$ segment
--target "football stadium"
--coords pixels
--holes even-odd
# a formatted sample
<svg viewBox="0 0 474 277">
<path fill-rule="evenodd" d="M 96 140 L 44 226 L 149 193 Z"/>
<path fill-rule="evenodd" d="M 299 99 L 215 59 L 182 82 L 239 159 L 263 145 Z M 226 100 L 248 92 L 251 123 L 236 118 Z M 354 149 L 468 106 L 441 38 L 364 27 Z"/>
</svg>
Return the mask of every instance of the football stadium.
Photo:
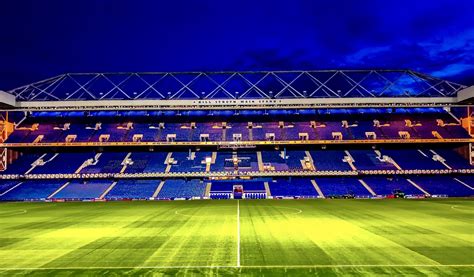
<svg viewBox="0 0 474 277">
<path fill-rule="evenodd" d="M 431 275 L 473 276 L 474 271 L 473 228 L 474 206 L 474 124 L 473 111 L 474 88 L 410 70 L 373 70 L 191 72 L 68 73 L 1 92 L 0 219 L 0 275 L 16 274 L 154 274 L 345 275 Z"/>
</svg>

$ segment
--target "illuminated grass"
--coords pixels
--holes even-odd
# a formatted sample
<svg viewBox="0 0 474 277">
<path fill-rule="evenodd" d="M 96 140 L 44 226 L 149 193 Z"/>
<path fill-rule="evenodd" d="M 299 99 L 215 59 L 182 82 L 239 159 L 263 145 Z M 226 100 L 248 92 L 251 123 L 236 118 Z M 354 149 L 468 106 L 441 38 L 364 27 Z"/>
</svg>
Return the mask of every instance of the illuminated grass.
<svg viewBox="0 0 474 277">
<path fill-rule="evenodd" d="M 401 274 L 474 275 L 474 201 L 467 199 L 438 200 L 270 200 L 240 201 L 238 214 L 237 201 L 118 202 L 98 203 L 0 203 L 0 274 L 24 273 L 44 275 L 56 273 L 86 273 L 90 274 L 127 273 L 142 274 L 151 272 L 164 273 L 209 273 L 282 274 L 286 272 L 297 274 L 318 273 L 324 275 L 333 273 L 362 275 Z M 239 252 L 241 267 L 237 266 Z M 240 218 L 240 233 L 237 223 Z"/>
</svg>

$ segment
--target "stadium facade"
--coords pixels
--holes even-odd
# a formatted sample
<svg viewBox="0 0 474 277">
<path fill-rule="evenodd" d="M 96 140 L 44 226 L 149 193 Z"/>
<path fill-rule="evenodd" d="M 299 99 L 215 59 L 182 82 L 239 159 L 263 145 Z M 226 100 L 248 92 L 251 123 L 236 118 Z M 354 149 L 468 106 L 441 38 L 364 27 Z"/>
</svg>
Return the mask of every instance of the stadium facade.
<svg viewBox="0 0 474 277">
<path fill-rule="evenodd" d="M 474 195 L 474 125 L 472 105 L 474 88 L 439 79 L 409 70 L 322 70 L 316 71 L 214 72 L 114 73 L 85 73 L 65 74 L 0 93 L 2 116 L 1 128 L 0 201 L 35 201 L 155 199 L 302 198 L 348 197 L 367 198 L 392 197 L 450 197 Z"/>
</svg>

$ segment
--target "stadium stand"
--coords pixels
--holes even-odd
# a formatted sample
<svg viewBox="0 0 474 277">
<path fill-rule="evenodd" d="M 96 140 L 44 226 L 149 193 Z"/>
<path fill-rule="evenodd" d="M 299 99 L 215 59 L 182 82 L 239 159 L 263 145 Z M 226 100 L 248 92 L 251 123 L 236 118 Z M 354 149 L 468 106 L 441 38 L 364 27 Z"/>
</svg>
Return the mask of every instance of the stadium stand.
<svg viewBox="0 0 474 277">
<path fill-rule="evenodd" d="M 425 190 L 432 195 L 446 195 L 451 197 L 468 196 L 474 196 L 474 190 L 463 184 L 455 180 L 449 176 L 436 176 L 436 178 L 423 176 L 417 176 L 410 179 Z"/>
<path fill-rule="evenodd" d="M 65 182 L 61 180 L 46 180 L 42 181 L 29 181 L 19 182 L 19 185 L 13 189 L 0 196 L 0 200 L 16 201 L 41 200 L 45 200 L 53 193 L 61 187 Z"/>
<path fill-rule="evenodd" d="M 396 176 L 397 177 L 389 176 L 368 176 L 363 178 L 363 179 L 372 189 L 377 195 L 385 195 L 383 196 L 393 195 L 397 192 L 401 192 L 407 195 L 424 195 L 424 193 L 414 186 L 404 178 Z"/>
<path fill-rule="evenodd" d="M 164 185 L 161 190 L 158 194 L 158 198 L 161 199 L 184 198 L 203 197 L 205 192 L 206 187 L 205 183 L 199 180 L 195 179 L 187 181 L 180 179 L 171 179 L 165 181 Z"/>
<path fill-rule="evenodd" d="M 113 188 L 106 194 L 105 199 L 111 200 L 132 199 L 141 199 L 145 200 L 151 198 L 159 185 L 160 181 L 156 180 L 119 180 Z"/>
<path fill-rule="evenodd" d="M 276 179 L 269 183 L 270 191 L 272 196 L 277 197 L 295 197 L 310 198 L 314 198 L 318 196 L 318 194 L 313 185 L 310 179 L 302 178 L 292 178 L 291 180 L 281 179 Z"/>
<path fill-rule="evenodd" d="M 100 197 L 106 190 L 108 188 L 112 185 L 112 181 L 102 180 L 93 180 L 89 181 L 75 181 L 71 182 L 65 187 L 53 196 L 52 198 L 57 199 L 95 199 Z"/>
<path fill-rule="evenodd" d="M 348 82 L 344 86 L 330 82 L 324 86 L 314 87 L 319 71 L 301 71 L 300 76 L 313 76 L 306 83 L 297 78 L 283 90 L 280 83 L 254 83 L 252 72 L 241 72 L 236 75 L 249 78 L 225 93 L 228 84 L 217 80 L 215 73 L 205 73 L 207 86 L 201 87 L 198 94 L 189 94 L 191 87 L 167 87 L 157 81 L 148 88 L 170 92 L 157 98 L 149 98 L 145 92 L 135 94 L 124 88 L 125 98 L 101 96 L 101 89 L 92 82 L 86 87 L 74 88 L 88 92 L 70 96 L 71 88 L 63 87 L 63 79 L 74 78 L 74 73 L 9 91 L 21 105 L 1 111 L 10 115 L 0 122 L 2 129 L 0 160 L 0 199 L 7 201 L 38 200 L 104 200 L 201 198 L 224 199 L 233 198 L 241 192 L 243 198 L 318 197 L 390 197 L 395 194 L 418 197 L 441 196 L 455 197 L 472 196 L 474 165 L 474 124 L 471 107 L 453 101 L 465 86 L 408 71 L 333 71 Z M 386 85 L 363 84 L 371 89 L 363 89 L 361 84 L 351 86 L 355 79 L 345 78 L 353 74 L 378 74 L 388 80 L 403 74 L 426 85 L 422 88 L 406 82 L 393 89 L 389 81 Z M 180 79 L 180 73 L 150 73 L 150 77 Z M 101 106 L 92 100 L 117 100 Z M 59 86 L 52 91 L 45 85 L 56 81 Z M 281 76 L 285 72 L 267 72 L 263 75 Z M 78 106 L 77 101 L 85 101 L 89 107 Z M 230 80 L 235 76 L 221 73 Z M 197 73 L 186 73 L 199 79 Z M 100 80 L 104 76 L 91 74 Z M 142 100 L 152 101 L 146 106 Z M 339 92 L 345 86 L 348 90 Z"/>
<path fill-rule="evenodd" d="M 316 178 L 315 180 L 325 197 L 370 197 L 371 193 L 367 190 L 357 178 L 342 178 L 338 177 L 334 178 L 328 178 Z"/>
</svg>

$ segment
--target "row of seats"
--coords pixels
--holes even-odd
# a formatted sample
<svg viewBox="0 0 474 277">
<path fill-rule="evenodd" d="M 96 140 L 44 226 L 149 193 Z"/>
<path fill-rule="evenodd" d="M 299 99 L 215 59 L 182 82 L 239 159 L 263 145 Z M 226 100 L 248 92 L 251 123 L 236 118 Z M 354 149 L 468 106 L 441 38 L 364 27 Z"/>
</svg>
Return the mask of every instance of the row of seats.
<svg viewBox="0 0 474 277">
<path fill-rule="evenodd" d="M 375 118 L 349 119 L 343 121 L 318 121 L 290 122 L 284 122 L 282 126 L 277 122 L 253 122 L 250 129 L 248 122 L 235 122 L 227 123 L 224 130 L 222 122 L 215 122 L 195 123 L 192 128 L 190 123 L 165 123 L 161 126 L 157 123 L 101 123 L 97 122 L 85 123 L 75 123 L 73 118 L 70 123 L 62 124 L 45 123 L 32 118 L 21 123 L 8 138 L 6 143 L 30 143 L 38 141 L 38 137 L 42 136 L 41 142 L 64 142 L 71 139 L 76 142 L 99 142 L 102 135 L 109 135 L 107 141 L 115 142 L 146 141 L 168 141 L 168 135 L 175 135 L 174 141 L 201 141 L 201 134 L 208 134 L 210 141 L 234 141 L 234 134 L 241 136 L 236 140 L 249 141 L 263 141 L 268 140 L 267 134 L 273 134 L 273 139 L 278 141 L 283 140 L 301 140 L 300 133 L 306 133 L 309 140 L 334 140 L 334 133 L 340 133 L 343 139 L 368 139 L 366 132 L 371 132 L 379 139 L 400 139 L 400 131 L 405 132 L 412 138 L 434 139 L 433 131 L 437 132 L 441 138 L 469 138 L 467 131 L 461 126 L 455 123 L 440 125 L 436 118 L 425 118 L 414 121 L 410 124 L 400 119 L 384 120 L 380 121 Z"/>
<path fill-rule="evenodd" d="M 196 152 L 109 152 L 97 153 L 46 153 L 42 155 L 33 153 L 23 154 L 0 174 L 66 174 L 79 173 L 83 174 L 104 173 L 142 173 L 165 172 L 168 167 L 169 172 L 205 172 L 207 159 L 211 161 L 209 168 L 210 172 L 225 171 L 259 171 L 257 152 L 248 151 L 230 152 L 215 152 L 198 151 Z M 283 151 L 269 150 L 261 151 L 263 170 L 283 171 L 308 169 L 325 171 L 332 170 L 346 171 L 351 170 L 393 170 L 402 169 L 406 170 L 421 169 L 468 169 L 473 168 L 464 157 L 450 149 L 403 149 L 393 150 L 389 149 L 375 150 L 315 150 L 305 151 L 295 150 Z"/>
<path fill-rule="evenodd" d="M 443 195 L 454 197 L 474 196 L 474 176 L 470 175 L 456 176 L 438 176 L 434 178 L 430 176 L 394 177 L 370 176 L 362 178 L 342 177 L 294 178 L 285 179 L 281 178 L 273 178 L 251 180 L 208 181 L 196 179 L 186 180 L 182 179 L 154 180 L 86 180 L 82 181 L 50 180 L 36 180 L 20 181 L 0 180 L 0 200 L 7 201 L 15 201 L 55 199 L 78 200 L 103 198 L 109 200 L 132 199 L 148 199 L 152 197 L 163 199 L 205 197 L 208 186 L 211 198 L 222 199 L 231 197 L 235 186 L 241 186 L 244 193 L 260 199 L 263 193 L 276 197 L 321 197 L 320 193 L 325 197 L 336 197 L 345 196 L 368 197 L 375 195 L 390 195 L 396 192 L 401 192 L 407 195 L 423 195 L 427 193 L 433 195 Z"/>
</svg>

